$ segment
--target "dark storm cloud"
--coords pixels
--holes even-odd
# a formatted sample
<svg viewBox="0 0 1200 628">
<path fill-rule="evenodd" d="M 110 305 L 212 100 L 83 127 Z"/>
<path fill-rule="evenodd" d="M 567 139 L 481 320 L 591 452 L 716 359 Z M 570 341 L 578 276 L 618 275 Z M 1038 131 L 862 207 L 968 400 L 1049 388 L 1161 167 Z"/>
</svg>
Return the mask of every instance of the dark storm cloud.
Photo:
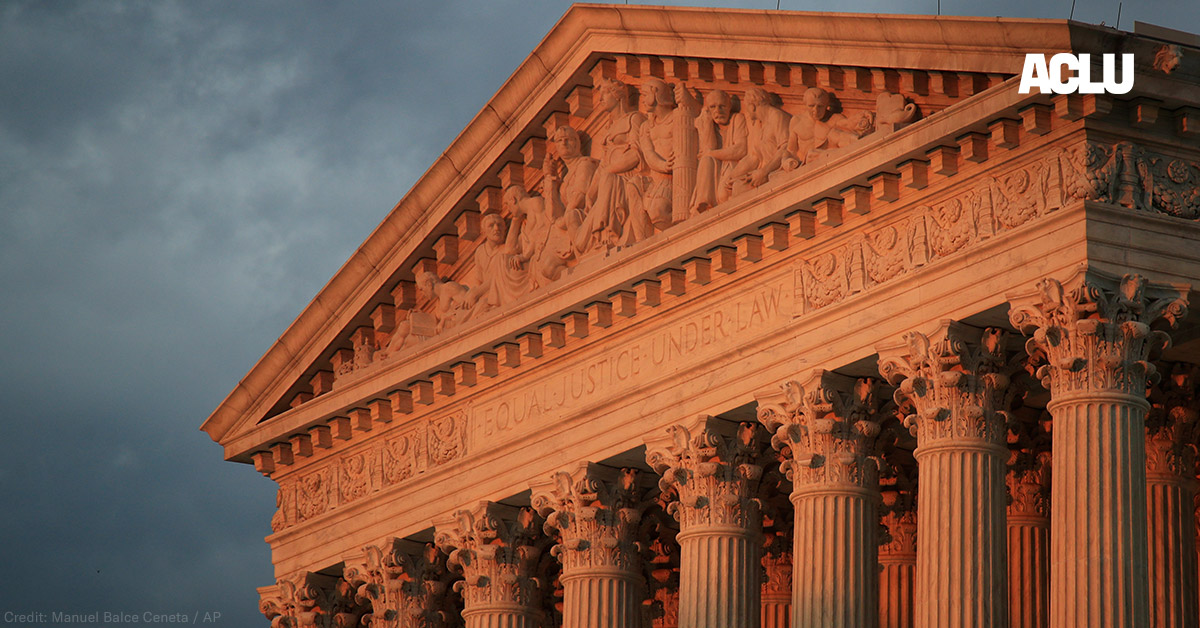
<svg viewBox="0 0 1200 628">
<path fill-rule="evenodd" d="M 265 536 L 273 507 L 273 485 L 248 467 L 221 462 L 221 450 L 195 429 L 518 65 L 565 10 L 565 2 L 7 2 L 0 3 L 0 365 L 0 428 L 8 454 L 0 462 L 0 564 L 4 566 L 0 611 L 220 611 L 229 626 L 261 625 L 254 588 L 273 581 Z M 1196 7 L 1182 3 L 1135 10 L 1127 5 L 1123 25 L 1139 19 L 1168 24 L 1197 24 Z M 858 2 L 839 10 L 933 12 L 932 1 L 910 4 Z M 1069 2 L 1062 6 L 1005 4 L 1004 14 L 1065 18 Z M 997 3 L 942 1 L 945 12 L 995 14 Z M 1091 2 L 1076 18 L 1114 21 L 1116 2 L 1110 12 Z M 784 1 L 783 9 L 828 10 L 829 6 Z M 771 1 L 739 4 L 774 9 Z"/>
</svg>

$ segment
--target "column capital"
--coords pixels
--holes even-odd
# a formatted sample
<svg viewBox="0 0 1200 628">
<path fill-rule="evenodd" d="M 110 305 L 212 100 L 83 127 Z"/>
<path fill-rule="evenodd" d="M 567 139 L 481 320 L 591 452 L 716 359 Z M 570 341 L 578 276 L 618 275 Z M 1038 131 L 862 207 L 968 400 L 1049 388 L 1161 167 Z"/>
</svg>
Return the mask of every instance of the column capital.
<svg viewBox="0 0 1200 628">
<path fill-rule="evenodd" d="M 357 602 L 370 604 L 372 612 L 362 617 L 362 623 L 373 628 L 445 628 L 451 624 L 446 620 L 456 612 L 448 594 L 453 583 L 457 579 L 448 569 L 446 562 L 447 556 L 433 544 L 394 538 L 389 538 L 379 545 L 365 546 L 361 552 L 344 560 L 343 579 L 350 587 Z"/>
<path fill-rule="evenodd" d="M 1036 371 L 1044 385 L 1057 397 L 1078 393 L 1109 392 L 1141 397 L 1156 370 L 1150 360 L 1155 353 L 1169 346 L 1170 339 L 1166 332 L 1151 328 L 1159 323 L 1172 328 L 1187 312 L 1189 286 L 1184 284 L 1151 284 L 1141 275 L 1127 274 L 1119 278 L 1080 266 L 1064 281 L 1049 277 L 1041 280 L 1033 290 L 1009 295 L 1011 323 L 1023 333 L 1032 335 L 1025 345 L 1030 356 L 1041 351 L 1047 362 Z"/>
<path fill-rule="evenodd" d="M 1191 364 L 1177 363 L 1159 363 L 1163 377 L 1150 391 L 1150 407 L 1146 420 L 1146 439 L 1147 471 L 1150 476 L 1170 476 L 1191 482 L 1197 473 L 1197 444 L 1200 440 L 1200 367 Z"/>
<path fill-rule="evenodd" d="M 1009 517 L 1022 517 L 1046 519 L 1050 516 L 1051 454 L 1050 416 L 1048 412 L 1042 411 L 1033 412 L 1027 408 L 1025 412 L 1014 413 L 1009 425 L 1008 441 L 1009 449 L 1006 478 L 1006 488 L 1009 501 L 1007 511 Z"/>
<path fill-rule="evenodd" d="M 272 628 L 341 628 L 356 625 L 361 613 L 352 608 L 352 595 L 347 598 L 345 589 L 339 589 L 337 577 L 303 571 L 295 576 L 278 579 L 275 586 L 260 588 L 260 610 L 271 622 Z"/>
<path fill-rule="evenodd" d="M 523 607 L 532 613 L 540 608 L 540 584 L 535 577 L 538 562 L 545 540 L 541 533 L 542 521 L 531 508 L 521 508 L 484 501 L 471 508 L 458 510 L 451 516 L 434 521 L 436 546 L 448 554 L 447 563 L 450 569 L 463 575 L 464 580 L 454 584 L 454 590 L 462 594 L 467 610 L 498 604 Z"/>
<path fill-rule="evenodd" d="M 887 381 L 898 386 L 894 396 L 897 404 L 911 403 L 915 412 L 904 418 L 904 426 L 915 429 L 920 447 L 926 447 L 939 441 L 984 441 L 991 445 L 1003 446 L 1006 421 L 1003 398 L 1010 380 L 1005 371 L 1005 332 L 997 328 L 980 329 L 955 321 L 943 320 L 932 334 L 910 331 L 900 341 L 878 346 L 880 372 Z"/>
<path fill-rule="evenodd" d="M 772 435 L 771 444 L 777 451 L 790 452 L 790 458 L 781 464 L 796 493 L 813 486 L 848 485 L 863 488 L 878 487 L 878 471 L 876 463 L 869 456 L 875 436 L 879 434 L 878 395 L 879 381 L 871 378 L 854 378 L 819 369 L 810 373 L 803 381 L 788 380 L 778 390 L 755 394 L 759 402 L 758 418 Z"/>
<path fill-rule="evenodd" d="M 679 499 L 668 506 L 668 511 L 680 522 L 681 534 L 696 526 L 731 526 L 757 533 L 760 523 L 759 504 L 755 490 L 762 475 L 762 441 L 756 424 L 745 422 L 738 423 L 706 415 L 702 415 L 669 427 L 657 437 L 646 439 L 648 464 L 662 476 L 659 485 L 663 492 L 676 491 Z"/>
<path fill-rule="evenodd" d="M 638 471 L 634 469 L 616 469 L 589 462 L 578 465 L 573 469 L 560 471 L 545 481 L 530 484 L 532 493 L 531 502 L 534 509 L 545 518 L 545 530 L 548 535 L 559 535 L 561 540 L 551 551 L 563 564 L 564 576 L 579 569 L 596 568 L 610 568 L 635 574 L 639 567 L 637 534 L 644 507 L 644 490 L 639 484 Z"/>
</svg>

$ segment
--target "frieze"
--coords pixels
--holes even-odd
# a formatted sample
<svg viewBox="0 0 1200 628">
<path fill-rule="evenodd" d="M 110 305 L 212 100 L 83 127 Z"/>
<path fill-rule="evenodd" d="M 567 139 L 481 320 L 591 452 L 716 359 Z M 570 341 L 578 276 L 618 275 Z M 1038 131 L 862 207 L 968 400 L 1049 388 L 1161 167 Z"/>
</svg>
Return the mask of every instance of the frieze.
<svg viewBox="0 0 1200 628">
<path fill-rule="evenodd" d="M 468 413 L 462 409 L 448 414 L 434 417 L 381 438 L 371 447 L 338 456 L 320 468 L 296 476 L 281 479 L 277 496 L 277 510 L 272 519 L 272 530 L 277 532 L 335 509 L 342 505 L 357 501 L 370 494 L 410 480 L 423 473 L 462 458 L 467 455 Z"/>
<path fill-rule="evenodd" d="M 1058 209 L 1069 197 L 1063 190 L 1063 169 L 1072 152 L 1056 148 L 1054 154 L 1006 173 L 980 177 L 977 183 L 940 201 L 916 206 L 907 217 L 887 225 L 852 235 L 846 243 L 829 251 L 817 253 L 796 264 L 797 305 L 805 312 L 815 311 L 908 274 L 925 265 L 960 252 L 1000 233 L 1014 229 Z"/>
<path fill-rule="evenodd" d="M 797 264 L 797 303 L 805 311 L 815 311 L 904 275 L 928 263 L 959 253 L 983 240 L 1017 228 L 1043 216 L 1076 199 L 1118 204 L 1132 209 L 1192 220 L 1200 219 L 1200 164 L 1154 152 L 1131 142 L 1108 144 L 1092 141 L 1076 147 L 1053 149 L 1052 155 L 1002 174 L 983 176 L 979 182 L 939 202 L 915 207 L 913 216 L 851 238 L 849 242 L 830 251 L 815 254 Z"/>
<path fill-rule="evenodd" d="M 621 387 L 648 381 L 648 375 L 673 371 L 681 363 L 691 364 L 723 354 L 731 347 L 739 346 L 759 331 L 789 321 L 792 315 L 791 299 L 794 292 L 789 277 L 746 289 L 740 296 L 674 323 L 648 337 L 623 343 L 580 366 L 552 372 L 527 386 L 517 393 L 481 403 L 473 409 L 473 422 L 480 427 L 471 432 L 472 452 L 488 449 L 542 426 L 550 425 L 573 411 L 608 397 Z"/>
</svg>

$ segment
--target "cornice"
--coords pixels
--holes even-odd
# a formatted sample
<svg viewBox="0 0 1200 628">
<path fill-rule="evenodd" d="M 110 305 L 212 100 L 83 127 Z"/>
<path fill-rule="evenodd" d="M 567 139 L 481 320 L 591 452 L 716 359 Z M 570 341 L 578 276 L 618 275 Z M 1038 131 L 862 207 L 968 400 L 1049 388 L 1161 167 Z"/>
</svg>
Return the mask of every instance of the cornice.
<svg viewBox="0 0 1200 628">
<path fill-rule="evenodd" d="M 963 121 L 1018 107 L 1031 100 L 1006 87 L 999 96 L 984 92 L 910 128 L 864 146 L 790 180 L 770 184 L 702 219 L 690 221 L 627 251 L 579 267 L 572 280 L 462 331 L 423 346 L 423 354 L 404 364 L 393 364 L 303 412 L 284 415 L 235 435 L 232 429 L 259 421 L 298 375 L 318 358 L 332 340 L 371 304 L 380 285 L 428 244 L 424 237 L 450 219 L 457 203 L 474 191 L 493 165 L 524 140 L 528 129 L 574 81 L 575 73 L 598 55 L 627 53 L 889 67 L 905 67 L 990 73 L 1016 73 L 1026 52 L 1064 50 L 1105 37 L 1094 29 L 1062 21 L 872 15 L 575 5 L 522 64 L 211 415 L 200 428 L 226 447 L 226 458 L 245 461 L 251 450 L 317 419 L 328 408 L 370 389 L 367 381 L 407 381 L 404 372 L 427 373 L 495 340 L 496 331 L 504 335 L 538 323 L 550 301 L 585 301 L 606 295 L 641 270 L 669 265 L 682 249 L 692 255 L 733 234 L 721 232 L 722 218 L 736 214 L 753 223 L 796 209 L 796 201 L 835 191 L 862 175 L 860 158 L 870 151 L 893 162 L 916 154 L 893 156 L 902 138 L 924 146 L 963 131 Z"/>
</svg>

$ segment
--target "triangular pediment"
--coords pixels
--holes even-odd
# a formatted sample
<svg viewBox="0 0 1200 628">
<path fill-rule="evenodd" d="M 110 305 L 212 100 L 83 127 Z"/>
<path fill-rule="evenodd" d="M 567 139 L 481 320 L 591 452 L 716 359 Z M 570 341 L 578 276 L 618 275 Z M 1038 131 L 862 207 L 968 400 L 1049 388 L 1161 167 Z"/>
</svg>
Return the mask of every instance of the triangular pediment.
<svg viewBox="0 0 1200 628">
<path fill-rule="evenodd" d="M 509 339 L 513 351 L 527 351 L 522 334 L 553 344 L 556 334 L 571 334 L 569 311 L 549 307 L 549 295 L 612 264 L 625 264 L 636 276 L 638 248 L 670 246 L 670 230 L 798 176 L 819 164 L 871 144 L 1000 85 L 1020 71 L 1026 52 L 1052 52 L 1080 47 L 1080 27 L 1060 21 L 923 17 L 579 5 L 572 8 L 201 427 L 234 459 L 247 460 L 251 447 L 271 444 L 270 422 L 304 414 L 316 401 L 327 400 L 313 421 L 332 413 L 381 413 L 443 393 L 506 357 L 494 345 Z M 616 301 L 596 310 L 582 297 L 575 307 L 583 325 L 621 312 Z M 435 349 L 444 358 L 411 374 L 402 367 Z M 532 323 L 520 329 L 498 328 L 517 311 Z M 656 107 L 638 107 L 649 96 Z"/>
</svg>

